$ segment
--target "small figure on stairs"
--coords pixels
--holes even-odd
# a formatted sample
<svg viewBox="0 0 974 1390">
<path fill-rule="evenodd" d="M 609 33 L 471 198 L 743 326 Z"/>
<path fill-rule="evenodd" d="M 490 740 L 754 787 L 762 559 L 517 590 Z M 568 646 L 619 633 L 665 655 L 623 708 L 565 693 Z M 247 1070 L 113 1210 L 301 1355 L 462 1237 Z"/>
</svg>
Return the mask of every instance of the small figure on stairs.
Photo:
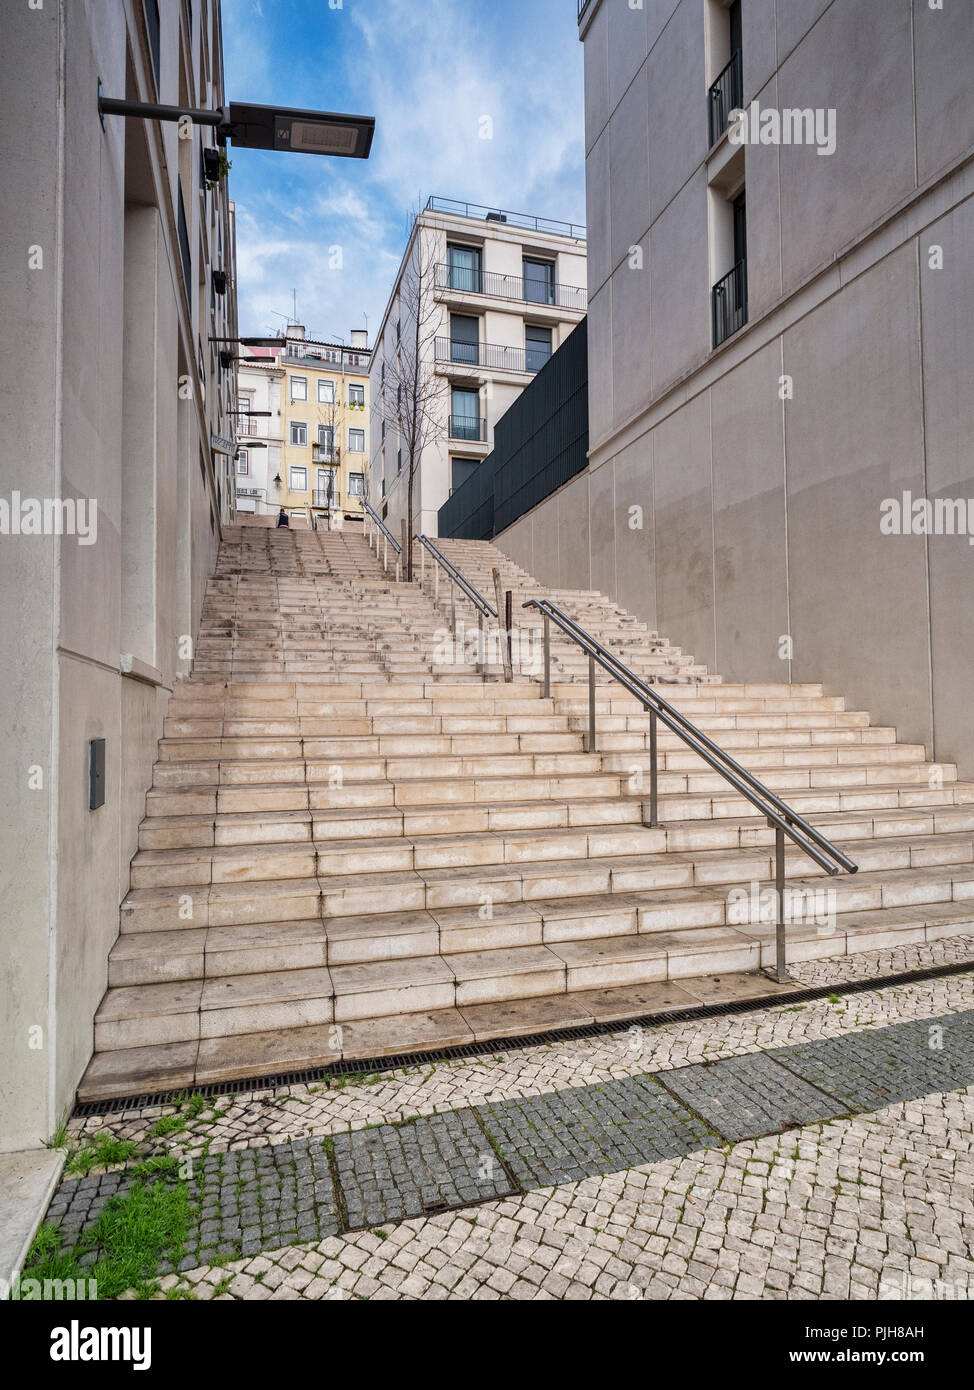
<svg viewBox="0 0 974 1390">
<path fill-rule="evenodd" d="M 277 521 L 277 527 L 289 527 L 289 516 L 282 505 Z"/>
</svg>

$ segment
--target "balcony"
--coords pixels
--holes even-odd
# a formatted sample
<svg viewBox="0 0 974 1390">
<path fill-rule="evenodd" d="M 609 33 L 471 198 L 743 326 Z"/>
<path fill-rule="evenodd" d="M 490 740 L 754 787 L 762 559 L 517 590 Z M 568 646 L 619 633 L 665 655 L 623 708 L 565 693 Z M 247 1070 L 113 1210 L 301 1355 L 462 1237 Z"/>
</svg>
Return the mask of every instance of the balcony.
<svg viewBox="0 0 974 1390">
<path fill-rule="evenodd" d="M 312 506 L 318 508 L 332 508 L 340 505 L 340 490 L 336 489 L 314 489 L 312 496 Z"/>
<path fill-rule="evenodd" d="M 316 464 L 328 464 L 335 463 L 338 458 L 338 449 L 336 446 L 315 442 L 312 446 L 312 461 Z"/>
<path fill-rule="evenodd" d="M 487 422 L 485 418 L 451 414 L 449 418 L 449 439 L 486 443 L 487 438 Z"/>
<path fill-rule="evenodd" d="M 709 89 L 708 98 L 709 139 L 711 147 L 720 139 L 726 129 L 731 112 L 741 108 L 743 102 L 742 57 L 740 50 L 735 50 L 731 58 Z"/>
<path fill-rule="evenodd" d="M 713 344 L 714 350 L 747 323 L 747 281 L 746 260 L 742 258 L 712 289 L 712 316 Z"/>
<path fill-rule="evenodd" d="M 576 311 L 585 311 L 587 302 L 587 291 L 583 288 L 504 274 L 455 265 L 436 264 L 434 287 L 466 294 L 477 294 L 495 298 L 558 307 Z"/>
<path fill-rule="evenodd" d="M 448 362 L 461 366 L 480 367 L 500 371 L 509 371 L 533 374 L 540 370 L 550 358 L 552 352 L 545 348 L 521 348 L 495 344 L 463 342 L 438 337 L 435 342 L 435 357 L 437 361 Z"/>
<path fill-rule="evenodd" d="M 586 236 L 585 226 L 508 211 L 430 195 L 425 206 L 426 211 L 443 213 L 479 221 L 490 222 L 534 231 L 584 240 Z"/>
</svg>

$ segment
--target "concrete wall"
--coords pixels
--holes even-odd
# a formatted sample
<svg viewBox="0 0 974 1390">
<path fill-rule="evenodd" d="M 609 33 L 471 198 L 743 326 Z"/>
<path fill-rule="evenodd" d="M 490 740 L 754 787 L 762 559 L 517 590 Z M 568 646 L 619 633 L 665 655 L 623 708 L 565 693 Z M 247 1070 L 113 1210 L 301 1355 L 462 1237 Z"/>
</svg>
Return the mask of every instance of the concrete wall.
<svg viewBox="0 0 974 1390">
<path fill-rule="evenodd" d="M 46 1138 L 65 1109 L 91 1053 L 93 1016 L 106 986 L 108 952 L 115 937 L 168 693 L 189 666 L 177 642 L 197 629 L 203 588 L 215 551 L 228 497 L 226 456 L 211 454 L 210 435 L 230 436 L 234 385 L 208 352 L 199 378 L 197 341 L 236 332 L 235 303 L 229 293 L 210 311 L 208 266 L 234 268 L 226 192 L 199 193 L 198 142 L 180 152 L 174 129 L 97 115 L 98 79 L 107 94 L 204 106 L 220 98 L 219 7 L 210 5 L 205 36 L 198 11 L 189 35 L 184 6 L 163 5 L 161 88 L 156 97 L 141 5 L 132 0 L 56 0 L 39 8 L 7 6 L 0 68 L 6 108 L 0 139 L 5 180 L 5 233 L 0 250 L 7 316 L 0 358 L 0 420 L 3 436 L 1 497 L 86 499 L 96 511 L 95 543 L 80 544 L 77 534 L 0 535 L 0 639 L 5 658 L 0 683 L 0 719 L 9 736 L 0 860 L 3 884 L 2 1032 L 5 1063 L 0 1080 L 0 1149 L 30 1148 Z M 185 299 L 173 197 L 180 154 L 188 170 L 184 185 L 194 274 Z M 106 802 L 88 810 L 89 741 L 106 739 Z M 203 49 L 210 50 L 210 90 L 200 72 Z M 180 49 L 191 89 L 179 81 Z M 184 373 L 192 384 L 185 399 L 178 388 Z"/>
<path fill-rule="evenodd" d="M 974 299 L 974 115 L 961 96 L 974 47 L 974 7 L 930 8 L 919 0 L 743 0 L 743 96 L 764 106 L 836 109 L 836 149 L 824 157 L 808 146 L 707 146 L 705 90 L 718 64 L 706 27 L 721 19 L 703 0 L 649 0 L 640 12 L 621 0 L 600 0 L 584 16 L 589 257 L 590 462 L 588 470 L 497 539 L 501 546 L 545 582 L 594 586 L 616 598 L 729 679 L 818 680 L 972 777 L 974 770 L 969 691 L 974 685 L 974 550 L 963 535 L 882 535 L 881 503 L 909 489 L 915 497 L 974 499 L 971 315 Z M 734 191 L 738 166 L 747 191 L 749 324 L 713 351 L 710 338 L 710 291 L 715 253 L 712 203 Z"/>
</svg>

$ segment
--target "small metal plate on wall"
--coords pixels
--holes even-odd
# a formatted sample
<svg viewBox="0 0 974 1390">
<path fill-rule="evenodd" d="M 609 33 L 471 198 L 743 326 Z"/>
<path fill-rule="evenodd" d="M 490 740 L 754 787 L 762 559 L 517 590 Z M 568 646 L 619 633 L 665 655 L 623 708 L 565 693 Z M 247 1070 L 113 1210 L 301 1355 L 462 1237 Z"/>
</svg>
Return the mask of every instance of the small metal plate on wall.
<svg viewBox="0 0 974 1390">
<path fill-rule="evenodd" d="M 105 799 L 105 738 L 90 739 L 89 746 L 89 809 L 93 810 L 103 806 Z"/>
</svg>

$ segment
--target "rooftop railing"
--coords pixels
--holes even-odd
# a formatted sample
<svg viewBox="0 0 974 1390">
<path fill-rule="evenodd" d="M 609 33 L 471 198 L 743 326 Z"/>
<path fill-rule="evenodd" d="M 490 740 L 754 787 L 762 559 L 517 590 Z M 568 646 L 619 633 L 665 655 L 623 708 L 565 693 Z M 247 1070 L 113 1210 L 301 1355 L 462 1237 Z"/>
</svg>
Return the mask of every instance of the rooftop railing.
<svg viewBox="0 0 974 1390">
<path fill-rule="evenodd" d="M 521 228 L 538 232 L 584 240 L 586 236 L 586 226 L 520 213 L 430 195 L 425 206 L 425 210 Z"/>
</svg>

